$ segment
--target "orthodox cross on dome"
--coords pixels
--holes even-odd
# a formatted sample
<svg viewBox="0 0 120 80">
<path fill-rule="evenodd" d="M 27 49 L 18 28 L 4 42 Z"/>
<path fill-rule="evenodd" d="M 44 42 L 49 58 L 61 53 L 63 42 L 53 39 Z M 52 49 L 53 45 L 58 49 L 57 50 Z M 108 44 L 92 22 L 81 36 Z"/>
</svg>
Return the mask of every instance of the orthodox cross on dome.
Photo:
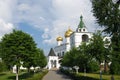
<svg viewBox="0 0 120 80">
<path fill-rule="evenodd" d="M 80 18 L 80 22 L 78 26 L 78 28 L 85 28 L 85 25 L 83 21 L 83 16 L 81 14 Z"/>
</svg>

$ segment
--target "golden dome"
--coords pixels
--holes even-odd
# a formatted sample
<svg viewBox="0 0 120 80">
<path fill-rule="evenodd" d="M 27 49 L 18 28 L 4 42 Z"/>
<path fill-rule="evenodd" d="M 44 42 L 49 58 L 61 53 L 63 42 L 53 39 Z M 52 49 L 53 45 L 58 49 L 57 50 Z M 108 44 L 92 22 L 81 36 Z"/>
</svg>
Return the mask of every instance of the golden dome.
<svg viewBox="0 0 120 80">
<path fill-rule="evenodd" d="M 67 37 L 71 37 L 69 36 L 74 32 L 69 28 L 65 33 L 65 38 Z"/>
<path fill-rule="evenodd" d="M 60 36 L 59 36 L 55 39 L 58 41 L 63 41 L 63 38 Z"/>
</svg>

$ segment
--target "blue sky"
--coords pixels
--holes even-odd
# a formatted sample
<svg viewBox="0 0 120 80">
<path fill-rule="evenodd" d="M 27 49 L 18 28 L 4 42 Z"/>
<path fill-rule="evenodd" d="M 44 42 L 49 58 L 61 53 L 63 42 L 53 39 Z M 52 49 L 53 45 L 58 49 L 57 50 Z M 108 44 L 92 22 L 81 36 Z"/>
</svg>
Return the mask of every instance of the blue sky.
<svg viewBox="0 0 120 80">
<path fill-rule="evenodd" d="M 97 29 L 99 28 L 96 23 L 92 13 L 92 6 L 90 0 L 0 0 L 0 38 L 5 34 L 11 32 L 13 28 L 14 29 L 18 29 L 28 33 L 32 36 L 37 44 L 38 47 L 43 49 L 46 55 L 47 55 L 51 47 L 53 47 L 57 45 L 56 38 L 59 35 L 61 35 L 65 40 L 64 35 L 65 31 L 67 30 L 69 26 L 74 31 L 75 31 L 79 23 L 80 16 L 83 15 L 83 19 L 86 26 L 90 32 L 92 32 Z"/>
</svg>

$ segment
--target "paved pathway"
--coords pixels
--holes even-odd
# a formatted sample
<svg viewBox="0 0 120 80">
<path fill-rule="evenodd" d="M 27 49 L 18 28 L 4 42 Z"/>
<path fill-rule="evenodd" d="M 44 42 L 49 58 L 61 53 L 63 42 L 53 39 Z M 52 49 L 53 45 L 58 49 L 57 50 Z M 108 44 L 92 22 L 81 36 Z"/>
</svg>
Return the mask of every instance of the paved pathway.
<svg viewBox="0 0 120 80">
<path fill-rule="evenodd" d="M 51 70 L 44 76 L 43 80 L 73 80 L 71 79 L 67 76 L 63 74 L 57 70 Z"/>
</svg>

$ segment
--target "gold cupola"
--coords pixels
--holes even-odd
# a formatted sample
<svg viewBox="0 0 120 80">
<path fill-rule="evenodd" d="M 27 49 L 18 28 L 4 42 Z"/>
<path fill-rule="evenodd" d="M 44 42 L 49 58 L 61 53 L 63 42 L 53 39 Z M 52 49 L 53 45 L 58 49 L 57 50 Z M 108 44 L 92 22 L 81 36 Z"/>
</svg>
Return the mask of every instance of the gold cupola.
<svg viewBox="0 0 120 80">
<path fill-rule="evenodd" d="M 55 39 L 58 41 L 63 41 L 63 38 L 60 36 L 59 36 Z"/>
<path fill-rule="evenodd" d="M 67 37 L 71 37 L 70 36 L 73 32 L 70 28 L 65 32 L 65 36 L 64 34 L 65 38 Z"/>
</svg>

